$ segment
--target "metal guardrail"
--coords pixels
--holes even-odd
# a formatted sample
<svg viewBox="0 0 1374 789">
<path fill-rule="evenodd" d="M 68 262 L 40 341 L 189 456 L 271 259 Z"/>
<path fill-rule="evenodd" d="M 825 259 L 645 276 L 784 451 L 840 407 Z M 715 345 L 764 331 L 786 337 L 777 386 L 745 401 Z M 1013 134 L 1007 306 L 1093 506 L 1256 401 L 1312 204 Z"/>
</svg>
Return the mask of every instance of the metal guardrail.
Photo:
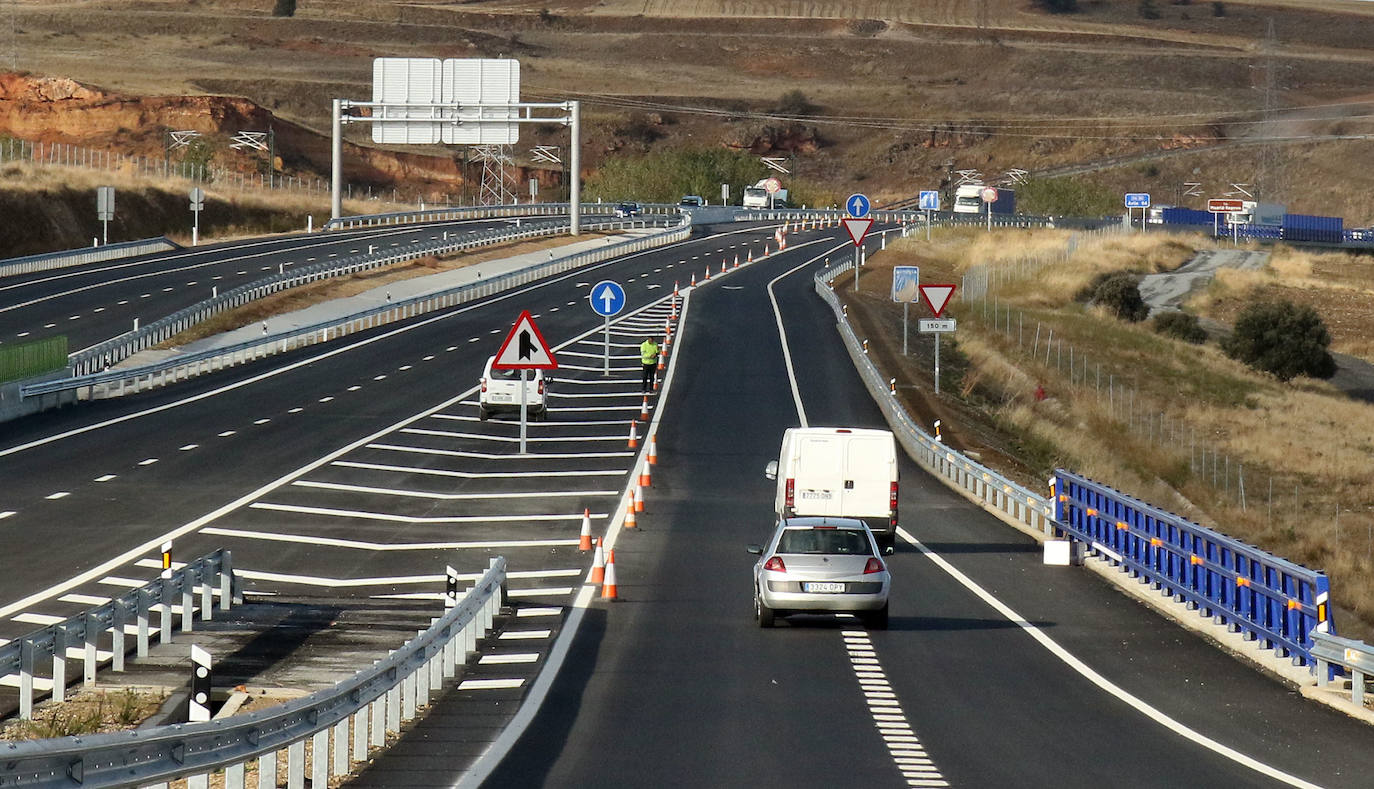
<svg viewBox="0 0 1374 789">
<path fill-rule="evenodd" d="M 174 357 L 138 367 L 111 370 L 23 385 L 19 389 L 22 398 L 54 394 L 60 399 L 62 392 L 85 390 L 85 400 L 118 396 L 220 370 L 267 356 L 323 342 L 395 321 L 479 299 L 553 275 L 614 257 L 682 240 L 691 233 L 690 221 L 685 218 L 664 232 L 555 259 L 504 275 L 380 306 L 344 317 L 276 333 L 233 345 Z M 644 226 L 644 222 L 617 221 L 586 226 L 590 229 L 612 229 L 630 224 Z"/>
<path fill-rule="evenodd" d="M 1056 469 L 1056 520 L 1063 531 L 1130 572 L 1228 628 L 1303 666 L 1311 663 L 1312 631 L 1334 634 L 1336 630 L 1329 611 L 1329 578 L 1323 573 L 1290 562 L 1064 469 Z"/>
<path fill-rule="evenodd" d="M 492 218 L 515 218 L 537 216 L 567 216 L 570 210 L 568 203 L 530 203 L 521 205 L 501 206 L 434 207 L 416 211 L 396 212 L 342 217 L 330 220 L 321 227 L 325 230 L 347 229 L 426 222 L 451 221 Z M 679 206 L 668 204 L 640 204 L 645 214 L 665 215 L 679 212 Z M 613 213 L 615 203 L 582 203 L 582 215 Z"/>
<path fill-rule="evenodd" d="M 566 223 L 552 222 L 451 236 L 446 230 L 441 240 L 417 242 L 399 250 L 375 251 L 321 261 L 305 266 L 295 267 L 234 288 L 189 306 L 137 329 L 72 354 L 68 362 L 74 376 L 81 376 L 103 370 L 137 352 L 168 339 L 221 312 L 238 307 L 276 292 L 305 284 L 433 255 L 448 254 L 464 250 L 564 232 L 568 227 Z M 599 228 L 614 229 L 618 227 L 649 226 L 648 220 L 622 220 Z"/>
<path fill-rule="evenodd" d="M 0 277 L 55 269 L 178 249 L 178 245 L 163 237 L 104 245 L 96 247 L 75 249 L 0 260 Z"/>
<path fill-rule="evenodd" d="M 166 786 L 167 781 L 186 777 L 190 789 L 209 787 L 209 774 L 222 772 L 225 789 L 244 789 L 248 763 L 256 759 L 259 776 L 270 776 L 261 786 L 276 786 L 278 752 L 285 750 L 288 789 L 304 789 L 306 781 L 306 748 L 309 741 L 312 753 L 309 779 L 313 787 L 327 787 L 330 777 L 347 774 L 354 763 L 367 760 L 372 749 L 385 747 L 387 732 L 398 732 L 448 679 L 452 679 L 490 628 L 504 601 L 506 559 L 497 556 L 472 590 L 423 632 L 380 661 L 336 685 L 283 704 L 240 715 L 207 722 L 172 725 L 133 731 L 8 743 L 0 752 L 0 785 L 16 787 L 93 787 Z"/>
<path fill-rule="evenodd" d="M 214 592 L 219 592 L 221 610 L 230 610 L 234 593 L 231 552 L 222 549 L 198 559 L 143 586 L 128 591 L 102 605 L 43 628 L 0 646 L 0 678 L 19 676 L 20 718 L 31 720 L 35 686 L 50 684 L 53 702 L 65 700 L 67 650 L 82 646 L 83 685 L 95 685 L 97 665 L 108 658 L 114 671 L 124 671 L 126 625 L 134 627 L 137 656 L 147 657 L 151 633 L 156 632 L 160 643 L 172 643 L 175 611 L 179 608 L 182 632 L 193 631 L 196 591 L 200 594 L 199 606 L 202 622 L 212 618 Z M 46 683 L 35 673 L 40 661 L 51 661 L 52 671 Z M 4 755 L 0 751 L 0 786 L 11 785 L 4 777 Z M 102 656 L 99 643 L 108 631 L 109 652 Z M 160 614 L 160 622 L 155 628 L 150 621 L 154 611 Z"/>
<path fill-rule="evenodd" d="M 1309 652 L 1315 663 L 1314 669 L 1319 687 L 1328 687 L 1338 667 L 1350 675 L 1351 702 L 1358 707 L 1364 707 L 1366 677 L 1374 674 L 1374 648 L 1360 641 L 1340 637 L 1333 634 L 1312 632 L 1313 644 Z"/>
<path fill-rule="evenodd" d="M 852 261 L 817 273 L 815 280 L 815 290 L 834 312 L 841 337 L 866 387 L 884 415 L 896 437 L 910 456 L 931 473 L 947 480 L 967 497 L 987 508 L 998 511 L 1028 528 L 1049 535 L 1053 534 L 1051 498 L 1032 492 L 994 470 L 981 465 L 945 445 L 919 427 L 900 404 L 847 321 L 844 309 L 830 285 L 833 279 L 853 268 Z"/>
</svg>

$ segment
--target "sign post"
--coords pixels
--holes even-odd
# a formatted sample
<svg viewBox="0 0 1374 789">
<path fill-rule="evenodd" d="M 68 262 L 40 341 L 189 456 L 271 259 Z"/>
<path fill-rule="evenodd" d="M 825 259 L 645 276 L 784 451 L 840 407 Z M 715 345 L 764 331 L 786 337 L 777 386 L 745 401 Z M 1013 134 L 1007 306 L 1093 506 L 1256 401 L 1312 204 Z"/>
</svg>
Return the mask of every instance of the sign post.
<svg viewBox="0 0 1374 789">
<path fill-rule="evenodd" d="M 903 355 L 908 355 L 908 315 L 910 303 L 917 302 L 921 299 L 919 291 L 919 266 L 895 266 L 893 270 L 893 278 L 891 296 L 892 301 L 901 303 L 903 307 Z"/>
<path fill-rule="evenodd" d="M 926 226 L 927 232 L 927 241 L 931 241 L 931 233 L 932 211 L 940 211 L 939 198 L 939 192 L 935 190 L 922 190 L 919 196 L 919 208 L 925 211 Z"/>
<path fill-rule="evenodd" d="M 935 320 L 923 319 L 919 322 L 919 330 L 923 333 L 935 333 L 934 374 L 934 391 L 937 396 L 940 391 L 939 341 L 941 333 L 956 331 L 956 321 L 952 319 L 941 319 L 942 314 L 956 288 L 954 284 L 931 284 L 919 286 L 921 298 L 930 308 L 935 316 Z"/>
<path fill-rule="evenodd" d="M 1224 214 L 1228 215 L 1244 213 L 1245 209 L 1244 202 L 1239 199 L 1213 198 L 1208 200 L 1207 209 L 1214 217 L 1214 237 L 1219 236 L 1219 217 Z M 1238 229 L 1235 223 L 1231 223 L 1233 228 L 1233 244 L 1238 243 Z"/>
<path fill-rule="evenodd" d="M 492 369 L 507 370 L 519 369 L 521 373 L 520 400 L 520 423 L 519 454 L 526 454 L 527 438 L 527 391 L 528 371 L 532 369 L 545 370 L 556 370 L 558 365 L 549 346 L 534 322 L 528 310 L 522 312 L 503 343 L 492 364 Z"/>
<path fill-rule="evenodd" d="M 113 219 L 115 210 L 115 188 L 108 186 L 97 187 L 97 219 L 102 222 L 102 245 L 108 245 L 108 222 Z"/>
<path fill-rule="evenodd" d="M 610 344 L 609 319 L 623 310 L 626 305 L 626 295 L 622 286 L 617 282 L 606 280 L 598 283 L 589 290 L 589 301 L 594 312 L 604 318 L 603 375 L 610 376 Z"/>
<path fill-rule="evenodd" d="M 873 222 L 872 218 L 847 218 L 842 221 L 846 230 L 849 234 L 855 247 L 855 254 L 854 263 L 855 267 L 854 290 L 857 291 L 859 287 L 859 271 L 861 264 L 861 256 L 862 242 Z"/>
<path fill-rule="evenodd" d="M 774 206 L 774 197 L 777 192 L 781 190 L 781 182 L 776 178 L 769 177 L 765 182 L 764 187 L 769 196 L 769 211 L 773 210 Z"/>
<path fill-rule="evenodd" d="M 991 232 L 992 222 L 991 224 L 992 204 L 998 200 L 998 192 L 996 188 L 992 187 L 985 187 L 980 191 L 980 196 L 986 207 L 987 213 L 987 232 Z"/>
<path fill-rule="evenodd" d="M 199 216 L 204 206 L 204 201 L 205 195 L 204 190 L 198 187 L 194 187 L 189 191 L 190 205 L 190 210 L 192 211 L 194 220 L 193 227 L 192 246 L 198 246 Z"/>
<path fill-rule="evenodd" d="M 1142 218 L 1141 231 L 1145 232 L 1148 219 L 1148 210 L 1151 204 L 1151 196 L 1147 193 L 1126 193 L 1124 196 L 1124 205 L 1127 209 L 1129 213 L 1133 214 L 1133 209 L 1138 208 L 1142 209 Z"/>
</svg>

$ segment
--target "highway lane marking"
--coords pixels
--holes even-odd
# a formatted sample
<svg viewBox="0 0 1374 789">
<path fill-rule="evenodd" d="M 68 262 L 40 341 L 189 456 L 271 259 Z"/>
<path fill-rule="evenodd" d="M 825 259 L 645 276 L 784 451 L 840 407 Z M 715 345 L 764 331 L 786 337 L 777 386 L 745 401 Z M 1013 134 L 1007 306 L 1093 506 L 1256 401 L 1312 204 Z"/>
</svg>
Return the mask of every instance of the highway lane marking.
<svg viewBox="0 0 1374 789">
<path fill-rule="evenodd" d="M 0 513 L 0 520 L 2 520 L 13 516 L 18 513 L 15 511 L 4 511 Z"/>
<path fill-rule="evenodd" d="M 642 398 L 643 392 L 585 392 L 569 393 L 553 391 L 549 391 L 548 396 L 554 398 L 576 399 L 599 398 L 623 398 L 627 397 L 638 398 Z M 617 368 L 613 367 L 612 370 L 629 370 L 633 368 Z M 636 367 L 634 372 L 640 372 Z"/>
<path fill-rule="evenodd" d="M 141 461 L 139 461 L 137 465 L 142 466 L 148 466 L 159 462 L 159 458 L 148 458 Z"/>
<path fill-rule="evenodd" d="M 45 499 L 50 500 L 56 500 L 64 498 L 70 495 L 70 491 L 59 491 L 45 496 Z"/>
<path fill-rule="evenodd" d="M 359 385 L 352 385 L 345 390 L 349 392 L 354 392 L 360 390 L 362 387 Z"/>
<path fill-rule="evenodd" d="M 349 578 L 336 578 L 260 571 L 235 567 L 234 573 L 246 579 L 271 581 L 328 588 L 355 588 L 367 586 L 377 586 L 431 584 L 443 582 L 447 576 L 441 574 L 406 576 Z M 583 572 L 580 568 L 570 569 L 521 571 L 509 573 L 507 579 L 531 579 L 578 576 Z M 137 561 L 134 565 L 153 569 L 161 569 L 160 560 L 148 558 Z M 457 574 L 456 578 L 461 581 L 477 581 L 483 576 L 483 572 Z M 27 621 L 39 623 L 37 618 L 48 616 L 39 614 L 24 614 L 35 618 Z M 180 613 L 180 606 L 172 605 L 174 613 Z M 60 617 L 52 621 L 63 621 Z"/>
<path fill-rule="evenodd" d="M 582 513 L 562 515 L 554 514 L 536 515 L 441 516 L 410 516 L 339 509 L 278 504 L 267 502 L 255 502 L 247 506 L 254 509 L 336 517 L 344 517 L 402 523 L 420 524 L 519 522 L 581 521 Z"/>
<path fill-rule="evenodd" d="M 896 532 L 904 540 L 915 547 L 938 567 L 1010 622 L 1019 628 L 1058 659 L 1094 685 L 1131 707 L 1165 728 L 1221 756 L 1261 774 L 1291 786 L 1307 789 L 1319 789 L 1318 785 L 1284 772 L 1238 751 L 1191 728 L 1108 680 L 1047 635 L 1037 626 L 1027 620 L 900 526 Z"/>
<path fill-rule="evenodd" d="M 912 729 L 878 661 L 869 634 L 863 630 L 842 630 L 841 634 L 874 723 L 888 747 L 894 763 L 910 785 L 940 787 L 949 785 L 928 757 Z"/>
<path fill-rule="evenodd" d="M 417 428 L 406 428 L 399 432 L 410 434 L 481 441 L 488 441 L 502 443 L 519 443 L 520 439 L 515 437 L 462 433 L 451 431 Z M 606 441 L 628 441 L 628 435 L 616 435 L 612 436 L 565 436 L 559 437 L 551 436 L 543 437 L 527 436 L 528 443 L 556 443 Z"/>
<path fill-rule="evenodd" d="M 439 476 L 469 479 L 506 479 L 529 478 L 564 477 L 619 476 L 624 475 L 624 469 L 594 470 L 539 471 L 473 472 L 412 467 L 353 461 L 336 461 L 330 465 L 369 470 Z"/>
<path fill-rule="evenodd" d="M 78 604 L 88 606 L 98 606 L 103 605 L 111 600 L 111 598 L 91 595 L 73 593 L 59 597 L 58 600 L 62 602 Z"/>
<path fill-rule="evenodd" d="M 516 612 L 517 618 L 529 617 L 562 615 L 563 609 L 551 607 L 519 607 Z"/>
<path fill-rule="evenodd" d="M 508 589 L 506 593 L 507 597 L 515 598 L 526 597 L 543 597 L 569 595 L 574 591 L 573 587 L 532 587 L 523 589 L 519 588 Z M 414 592 L 410 593 L 401 593 L 374 595 L 368 596 L 373 599 L 433 600 L 438 601 L 447 599 L 445 593 L 439 592 Z M 576 571 L 579 575 L 581 570 Z"/>
<path fill-rule="evenodd" d="M 253 424 L 256 425 L 261 425 L 269 423 L 272 420 L 269 418 L 263 418 L 254 421 Z"/>
<path fill-rule="evenodd" d="M 799 389 L 786 332 L 774 289 L 775 284 L 781 280 L 848 245 L 840 244 L 796 266 L 770 281 L 767 286 L 767 290 L 774 314 L 795 406 L 801 427 L 809 426 Z M 815 241 L 802 246 L 821 242 Z"/>
<path fill-rule="evenodd" d="M 615 458 L 632 456 L 634 452 L 628 451 L 591 453 L 529 453 L 522 455 L 499 454 L 386 444 L 369 444 L 366 448 L 383 450 L 487 460 L 508 460 L 527 461 L 541 459 Z"/>
<path fill-rule="evenodd" d="M 430 491 L 407 490 L 307 480 L 297 480 L 291 485 L 315 489 L 386 496 L 420 498 L 444 501 L 471 501 L 592 496 L 598 497 L 616 495 L 620 491 L 585 491 L 581 490 L 563 491 L 510 492 L 490 493 L 445 493 Z"/>
<path fill-rule="evenodd" d="M 286 412 L 289 414 L 293 414 L 303 412 L 304 408 L 302 407 L 293 407 Z"/>
<path fill-rule="evenodd" d="M 537 630 L 504 630 L 498 637 L 499 640 L 528 640 L 548 638 L 553 632 L 549 629 L 541 629 Z"/>
<path fill-rule="evenodd" d="M 580 543 L 578 538 L 560 539 L 538 539 L 522 540 L 512 539 L 477 541 L 402 543 L 384 543 L 309 535 L 290 534 L 218 527 L 206 527 L 201 533 L 213 535 L 265 541 L 295 543 L 381 552 L 396 551 L 477 550 L 516 548 L 564 547 Z M 604 513 L 592 513 L 591 517 L 596 520 L 604 520 L 608 515 Z"/>
<path fill-rule="evenodd" d="M 616 420 L 589 420 L 567 421 L 543 421 L 539 423 L 541 427 L 548 427 L 552 426 L 563 427 L 604 426 L 615 426 L 624 427 L 627 420 L 618 419 Z M 436 414 L 434 418 L 454 421 L 475 422 L 481 421 L 478 417 L 472 416 L 441 414 Z M 515 426 L 517 422 L 502 422 L 493 420 L 487 424 Z M 551 412 L 560 409 L 550 409 Z"/>
<path fill-rule="evenodd" d="M 327 403 L 333 401 L 335 398 L 332 396 L 326 396 L 319 399 L 318 400 L 319 403 Z"/>
<path fill-rule="evenodd" d="M 491 665 L 535 663 L 539 658 L 539 653 L 508 653 L 506 654 L 492 654 L 484 655 L 478 660 L 479 664 Z"/>
<path fill-rule="evenodd" d="M 189 451 L 198 448 L 199 444 L 190 444 L 179 447 L 179 451 Z"/>
<path fill-rule="evenodd" d="M 93 481 L 100 483 L 107 482 L 117 478 L 117 475 L 113 474 L 106 474 L 101 476 L 94 479 Z"/>
<path fill-rule="evenodd" d="M 48 626 L 64 620 L 64 617 L 43 614 L 32 612 L 24 612 L 11 618 L 15 621 L 30 624 L 36 624 L 42 626 Z"/>
<path fill-rule="evenodd" d="M 381 381 L 387 378 L 387 375 L 381 374 L 376 376 L 371 380 L 377 381 Z"/>
<path fill-rule="evenodd" d="M 458 685 L 458 690 L 484 690 L 520 688 L 524 683 L 525 679 L 475 679 L 471 680 L 464 680 Z"/>
<path fill-rule="evenodd" d="M 235 435 L 237 431 L 231 430 L 227 430 L 219 433 L 217 437 L 227 437 Z"/>
</svg>

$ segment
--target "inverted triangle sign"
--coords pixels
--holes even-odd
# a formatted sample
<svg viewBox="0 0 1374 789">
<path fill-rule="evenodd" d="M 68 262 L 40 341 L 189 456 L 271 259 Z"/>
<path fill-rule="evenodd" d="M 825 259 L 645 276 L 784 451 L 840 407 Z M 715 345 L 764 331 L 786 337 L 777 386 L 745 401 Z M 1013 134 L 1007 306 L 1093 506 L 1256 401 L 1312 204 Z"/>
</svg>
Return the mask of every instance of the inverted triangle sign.
<svg viewBox="0 0 1374 789">
<path fill-rule="evenodd" d="M 954 284 L 925 284 L 919 286 L 920 294 L 923 300 L 930 308 L 937 319 L 941 316 L 956 288 Z"/>
<path fill-rule="evenodd" d="M 491 368 L 504 370 L 521 369 L 531 369 L 552 370 L 557 369 L 558 365 L 549 346 L 543 337 L 528 311 L 523 310 L 495 357 Z"/>
<path fill-rule="evenodd" d="M 842 220 L 845 228 L 849 234 L 855 246 L 859 246 L 862 242 L 873 222 L 873 218 L 847 218 Z"/>
</svg>

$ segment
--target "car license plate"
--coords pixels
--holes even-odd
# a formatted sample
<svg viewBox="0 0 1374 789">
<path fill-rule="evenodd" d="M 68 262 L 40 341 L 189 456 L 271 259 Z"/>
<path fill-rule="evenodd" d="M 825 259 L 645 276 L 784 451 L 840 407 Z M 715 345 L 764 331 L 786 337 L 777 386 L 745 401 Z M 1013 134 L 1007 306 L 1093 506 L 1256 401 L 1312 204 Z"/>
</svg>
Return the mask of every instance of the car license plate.
<svg viewBox="0 0 1374 789">
<path fill-rule="evenodd" d="M 490 400 L 494 402 L 511 402 L 512 400 L 511 395 L 493 393 L 490 397 Z"/>
<path fill-rule="evenodd" d="M 842 582 L 805 582 L 803 585 L 803 591 L 810 593 L 843 593 L 846 585 Z"/>
</svg>

